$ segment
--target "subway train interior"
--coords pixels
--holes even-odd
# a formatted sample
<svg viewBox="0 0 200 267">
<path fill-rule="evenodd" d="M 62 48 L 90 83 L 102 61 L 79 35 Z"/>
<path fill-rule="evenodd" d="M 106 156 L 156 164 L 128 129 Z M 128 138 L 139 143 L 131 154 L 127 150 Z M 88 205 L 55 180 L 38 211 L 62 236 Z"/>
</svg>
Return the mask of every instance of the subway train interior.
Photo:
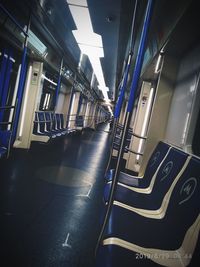
<svg viewBox="0 0 200 267">
<path fill-rule="evenodd" d="M 1 249 L 0 266 L 5 267 L 134 267 L 142 266 L 196 267 L 200 259 L 200 86 L 200 25 L 198 0 L 18 0 L 0 0 L 0 239 Z"/>
</svg>

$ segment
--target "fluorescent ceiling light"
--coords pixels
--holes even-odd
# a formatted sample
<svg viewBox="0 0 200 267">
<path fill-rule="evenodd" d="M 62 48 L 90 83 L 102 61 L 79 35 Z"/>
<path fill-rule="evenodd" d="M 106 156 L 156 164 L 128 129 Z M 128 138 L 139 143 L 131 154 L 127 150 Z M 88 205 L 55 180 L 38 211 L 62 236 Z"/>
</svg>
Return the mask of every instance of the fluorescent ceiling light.
<svg viewBox="0 0 200 267">
<path fill-rule="evenodd" d="M 73 17 L 75 23 L 77 28 L 77 30 L 84 30 L 85 33 L 93 33 L 93 30 L 92 25 L 88 8 L 78 6 L 70 5 L 69 4 L 69 8 Z"/>
<path fill-rule="evenodd" d="M 96 59 L 100 60 L 99 59 L 99 58 L 104 57 L 104 53 L 103 48 L 99 47 L 89 46 L 87 44 L 79 43 L 78 44 L 80 48 L 82 53 L 88 55 L 88 57 Z"/>
<path fill-rule="evenodd" d="M 83 6 L 87 7 L 87 1 L 85 0 L 67 0 L 67 3 L 72 5 L 76 5 Z"/>
<path fill-rule="evenodd" d="M 110 89 L 106 86 L 102 69 L 100 58 L 104 57 L 103 44 L 101 35 L 94 33 L 90 16 L 88 8 L 87 1 L 85 0 L 67 0 L 68 5 L 73 18 L 76 25 L 77 29 L 72 31 L 82 53 L 87 55 L 90 61 L 99 85 L 98 87 L 102 92 L 105 100 L 109 100 L 107 92 Z"/>
<path fill-rule="evenodd" d="M 162 54 L 159 54 L 156 64 L 155 70 L 154 73 L 159 73 L 161 66 L 161 64 Z"/>
<path fill-rule="evenodd" d="M 100 61 L 99 58 L 91 57 L 89 54 L 88 56 L 89 58 L 94 71 L 99 84 L 100 89 L 101 88 L 105 88 L 106 87 L 103 74 Z"/>
<path fill-rule="evenodd" d="M 107 102 L 105 103 L 109 105 L 110 106 L 114 106 L 111 104 L 111 100 L 109 99 L 104 101 Z"/>
<path fill-rule="evenodd" d="M 113 116 L 113 112 L 111 108 L 110 107 L 109 105 L 108 108 L 108 109 L 112 116 Z"/>
<path fill-rule="evenodd" d="M 99 90 L 101 90 L 104 97 L 104 101 L 107 102 L 109 100 L 107 92 L 108 91 L 108 87 L 99 87 L 98 85 Z"/>
</svg>

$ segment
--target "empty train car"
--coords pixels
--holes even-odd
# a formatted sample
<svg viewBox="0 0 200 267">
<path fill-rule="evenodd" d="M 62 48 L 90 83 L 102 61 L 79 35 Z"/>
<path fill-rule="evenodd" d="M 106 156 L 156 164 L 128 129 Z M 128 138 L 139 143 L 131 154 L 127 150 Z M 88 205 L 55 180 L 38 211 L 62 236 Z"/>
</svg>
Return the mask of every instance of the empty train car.
<svg viewBox="0 0 200 267">
<path fill-rule="evenodd" d="M 195 267 L 199 261 L 200 197 L 200 31 L 198 0 L 39 0 L 0 0 L 0 222 L 1 266 L 10 267 L 136 267 L 140 266 Z"/>
</svg>

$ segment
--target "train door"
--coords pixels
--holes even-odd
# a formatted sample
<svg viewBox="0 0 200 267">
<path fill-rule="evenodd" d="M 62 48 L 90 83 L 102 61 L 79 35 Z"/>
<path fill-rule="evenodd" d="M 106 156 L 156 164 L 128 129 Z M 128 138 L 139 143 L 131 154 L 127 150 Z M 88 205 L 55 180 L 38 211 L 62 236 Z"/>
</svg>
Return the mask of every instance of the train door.
<svg viewBox="0 0 200 267">
<path fill-rule="evenodd" d="M 129 152 L 127 158 L 126 169 L 136 172 L 138 172 L 140 167 L 141 159 L 140 153 L 141 155 L 144 149 L 145 141 L 143 138 L 147 135 L 147 131 L 151 112 L 153 101 L 154 92 L 154 88 L 152 86 L 151 82 L 145 81 L 143 81 L 140 96 L 138 101 L 137 110 L 135 110 L 135 114 L 133 114 L 134 119 L 133 128 L 133 133 L 136 135 L 142 137 L 140 138 L 132 135 L 131 140 L 129 147 L 129 149 L 139 154 L 137 154 Z"/>
<path fill-rule="evenodd" d="M 80 96 L 80 92 L 74 92 L 72 97 L 72 101 L 70 110 L 69 115 L 69 128 L 74 129 L 76 129 L 76 116 L 78 108 L 79 100 Z"/>
<path fill-rule="evenodd" d="M 17 94 L 19 82 L 20 67 L 21 69 L 20 62 L 20 56 L 14 49 L 10 47 L 4 42 L 4 44 L 0 46 L 0 146 L 5 148 L 9 153 L 10 146 L 13 141 L 11 139 L 15 137 L 15 135 L 13 132 L 13 127 L 16 105 Z M 24 75 L 23 82 L 24 82 L 25 77 Z"/>
<path fill-rule="evenodd" d="M 40 84 L 41 84 L 41 80 L 43 67 L 43 63 L 34 61 L 35 62 L 30 62 L 27 72 L 27 76 L 25 85 L 24 90 L 23 100 L 21 106 L 20 119 L 19 117 L 18 129 L 15 140 L 14 145 L 14 147 L 19 148 L 24 148 L 28 149 L 30 147 L 31 137 L 33 129 L 33 124 L 35 112 L 37 105 L 39 92 L 41 91 Z"/>
</svg>

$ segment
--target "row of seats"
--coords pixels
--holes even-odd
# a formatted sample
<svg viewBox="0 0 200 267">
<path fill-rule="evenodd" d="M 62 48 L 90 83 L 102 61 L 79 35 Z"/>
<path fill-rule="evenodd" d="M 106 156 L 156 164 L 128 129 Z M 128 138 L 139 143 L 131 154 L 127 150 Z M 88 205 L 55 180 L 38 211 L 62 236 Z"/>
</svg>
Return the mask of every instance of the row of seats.
<svg viewBox="0 0 200 267">
<path fill-rule="evenodd" d="M 64 115 L 62 114 L 50 112 L 44 112 L 40 111 L 42 112 L 35 112 L 35 117 L 34 121 L 33 134 L 36 135 L 47 136 L 51 138 L 54 138 L 62 136 L 72 132 L 76 130 L 65 127 L 64 122 Z"/>
<path fill-rule="evenodd" d="M 188 266 L 192 258 L 199 235 L 200 223 L 200 159 L 184 152 L 163 142 L 159 142 L 148 162 L 144 175 L 143 177 L 132 176 L 122 172 L 120 173 L 117 186 L 114 195 L 114 201 L 111 209 L 110 216 L 104 234 L 103 240 L 99 248 L 97 256 L 96 267 L 121 267 L 122 265 L 127 267 L 138 266 L 169 266 L 173 267 Z M 112 179 L 106 181 L 104 194 L 105 208 L 108 201 Z"/>
</svg>

